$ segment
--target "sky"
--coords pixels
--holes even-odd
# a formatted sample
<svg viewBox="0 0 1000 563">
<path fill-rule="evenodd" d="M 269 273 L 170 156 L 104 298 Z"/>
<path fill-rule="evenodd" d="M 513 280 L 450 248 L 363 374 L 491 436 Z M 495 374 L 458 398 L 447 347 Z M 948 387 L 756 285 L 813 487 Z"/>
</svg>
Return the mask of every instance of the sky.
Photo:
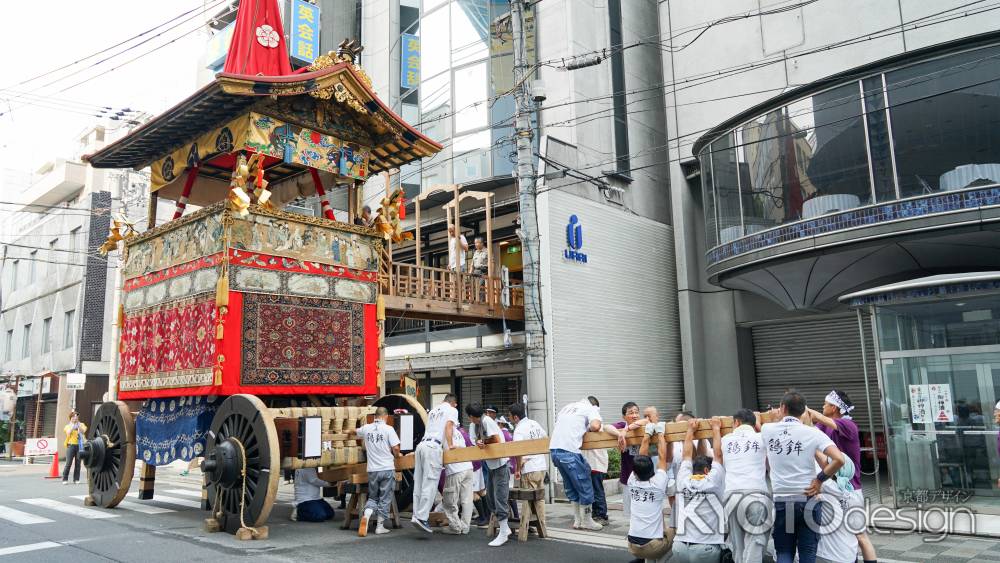
<svg viewBox="0 0 1000 563">
<path fill-rule="evenodd" d="M 13 1 L 6 7 L 7 52 L 0 63 L 0 156 L 0 169 L 33 170 L 51 158 L 75 156 L 78 135 L 86 128 L 101 121 L 93 116 L 91 105 L 135 109 L 158 114 L 195 92 L 199 60 L 210 36 L 204 24 L 207 14 L 215 14 L 226 2 L 218 0 L 86 0 Z M 193 9 L 195 11 L 124 45 L 60 70 L 55 70 L 158 26 Z M 144 45 L 128 48 L 148 39 Z M 39 75 L 44 77 L 20 84 Z"/>
</svg>

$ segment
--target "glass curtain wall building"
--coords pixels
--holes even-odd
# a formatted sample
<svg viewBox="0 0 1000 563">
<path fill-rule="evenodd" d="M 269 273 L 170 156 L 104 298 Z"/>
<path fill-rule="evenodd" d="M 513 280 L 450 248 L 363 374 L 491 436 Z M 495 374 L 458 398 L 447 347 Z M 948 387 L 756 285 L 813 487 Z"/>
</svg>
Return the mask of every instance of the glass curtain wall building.
<svg viewBox="0 0 1000 563">
<path fill-rule="evenodd" d="M 420 163 L 403 167 L 401 177 L 408 198 L 431 185 L 468 182 L 496 176 L 510 176 L 512 171 L 514 98 L 511 92 L 513 88 L 513 44 L 508 20 L 509 6 L 505 0 L 400 0 L 400 38 L 403 42 L 409 35 L 419 37 L 419 77 L 403 75 L 401 82 L 402 116 L 409 122 L 418 124 L 423 132 L 446 147 L 439 154 Z M 530 10 L 528 16 L 528 61 L 534 61 L 534 26 Z"/>
<path fill-rule="evenodd" d="M 716 137 L 699 150 L 708 245 L 713 248 L 773 227 L 861 207 L 1000 183 L 1000 46 L 990 46 L 918 62 L 846 81 L 758 116 Z"/>
</svg>

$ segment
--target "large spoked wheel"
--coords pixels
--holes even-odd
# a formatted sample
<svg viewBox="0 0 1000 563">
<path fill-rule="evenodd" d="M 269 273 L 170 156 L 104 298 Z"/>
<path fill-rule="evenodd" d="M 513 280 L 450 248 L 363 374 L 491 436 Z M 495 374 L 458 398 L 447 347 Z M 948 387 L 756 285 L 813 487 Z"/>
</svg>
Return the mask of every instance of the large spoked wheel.
<svg viewBox="0 0 1000 563">
<path fill-rule="evenodd" d="M 207 479 L 208 500 L 221 529 L 233 534 L 243 526 L 256 527 L 266 523 L 276 497 L 280 472 L 279 446 L 273 419 L 264 403 L 254 395 L 234 395 L 225 399 L 216 412 L 206 442 L 205 460 L 202 467 Z"/>
<path fill-rule="evenodd" d="M 97 410 L 94 421 L 87 434 L 87 440 L 80 451 L 81 460 L 88 469 L 89 492 L 95 504 L 107 508 L 111 508 L 119 504 L 127 494 L 133 477 L 136 453 L 135 440 L 135 424 L 133 416 L 124 401 L 104 402 Z"/>
<path fill-rule="evenodd" d="M 423 406 L 414 398 L 406 395 L 393 394 L 384 396 L 375 402 L 374 406 L 386 407 L 390 413 L 395 413 L 401 410 L 414 415 L 413 444 L 416 445 L 423 437 L 427 421 L 427 413 Z M 414 485 L 413 470 L 403 470 L 399 490 L 395 492 L 396 500 L 398 509 L 402 511 L 408 509 L 412 503 Z"/>
</svg>

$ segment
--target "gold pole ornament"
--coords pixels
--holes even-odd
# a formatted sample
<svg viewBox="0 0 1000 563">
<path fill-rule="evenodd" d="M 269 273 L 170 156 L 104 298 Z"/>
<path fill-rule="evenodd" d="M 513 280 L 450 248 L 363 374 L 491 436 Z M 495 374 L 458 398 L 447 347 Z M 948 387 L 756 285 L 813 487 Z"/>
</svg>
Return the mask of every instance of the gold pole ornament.
<svg viewBox="0 0 1000 563">
<path fill-rule="evenodd" d="M 106 255 L 110 252 L 118 249 L 118 243 L 125 240 L 132 238 L 138 235 L 133 222 L 129 221 L 123 214 L 116 217 L 112 218 L 108 237 L 104 243 L 98 249 L 102 255 Z"/>
<path fill-rule="evenodd" d="M 403 232 L 399 216 L 401 208 L 403 204 L 403 191 L 400 187 L 381 200 L 381 206 L 375 218 L 374 223 L 376 230 L 380 232 L 384 239 L 397 243 L 414 238 L 412 232 Z"/>
</svg>

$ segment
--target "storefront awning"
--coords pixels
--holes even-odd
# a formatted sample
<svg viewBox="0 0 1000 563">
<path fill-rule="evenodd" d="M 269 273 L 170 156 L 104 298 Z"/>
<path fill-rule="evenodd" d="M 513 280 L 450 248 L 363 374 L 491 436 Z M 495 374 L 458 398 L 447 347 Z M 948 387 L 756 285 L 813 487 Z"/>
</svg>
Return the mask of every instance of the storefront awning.
<svg viewBox="0 0 1000 563">
<path fill-rule="evenodd" d="M 525 354 L 524 346 L 516 346 L 511 348 L 495 347 L 412 355 L 386 359 L 386 372 L 391 373 L 407 372 L 411 369 L 415 371 L 424 371 L 440 369 L 455 369 L 519 361 L 524 360 Z"/>
<path fill-rule="evenodd" d="M 941 298 L 964 293 L 990 291 L 1000 291 L 1000 271 L 964 273 L 936 275 L 909 280 L 867 289 L 840 296 L 839 301 L 857 307 L 875 304 L 886 304 L 897 301 L 932 298 Z"/>
</svg>

